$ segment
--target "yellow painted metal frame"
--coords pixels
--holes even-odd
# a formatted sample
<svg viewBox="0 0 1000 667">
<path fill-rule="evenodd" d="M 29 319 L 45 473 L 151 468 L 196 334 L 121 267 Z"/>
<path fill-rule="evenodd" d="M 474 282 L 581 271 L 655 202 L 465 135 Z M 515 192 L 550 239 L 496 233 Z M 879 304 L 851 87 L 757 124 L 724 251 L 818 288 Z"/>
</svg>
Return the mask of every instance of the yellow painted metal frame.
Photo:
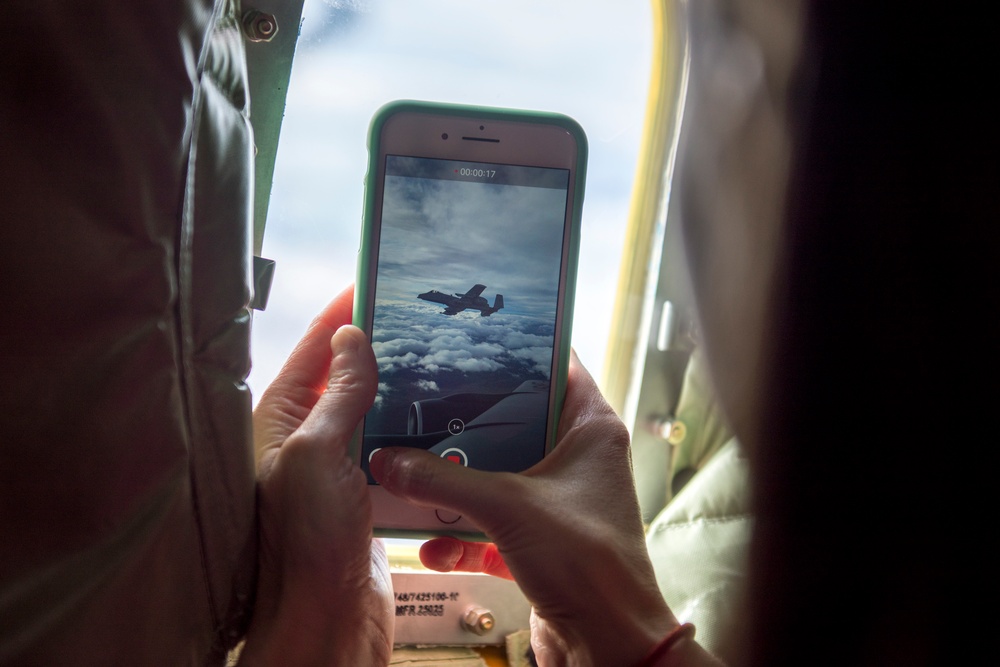
<svg viewBox="0 0 1000 667">
<path fill-rule="evenodd" d="M 681 0 L 652 0 L 653 48 L 650 85 L 643 136 L 632 193 L 629 219 L 620 267 L 617 294 L 612 317 L 602 381 L 603 392 L 614 409 L 622 415 L 634 373 L 642 371 L 637 361 L 637 346 L 640 340 L 646 290 L 651 270 L 659 270 L 652 261 L 658 252 L 659 224 L 669 186 L 670 166 L 673 158 L 684 74 L 684 45 L 678 25 L 678 5 Z"/>
</svg>

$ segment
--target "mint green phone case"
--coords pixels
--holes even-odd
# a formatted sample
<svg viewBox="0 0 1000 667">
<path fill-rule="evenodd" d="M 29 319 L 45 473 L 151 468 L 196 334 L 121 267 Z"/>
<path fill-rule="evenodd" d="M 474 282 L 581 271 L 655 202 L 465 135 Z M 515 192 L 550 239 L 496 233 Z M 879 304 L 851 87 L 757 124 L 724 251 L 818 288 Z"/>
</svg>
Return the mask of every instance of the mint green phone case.
<svg viewBox="0 0 1000 667">
<path fill-rule="evenodd" d="M 576 121 L 563 114 L 404 100 L 386 104 L 377 111 L 370 124 L 368 139 L 369 158 L 364 201 L 364 214 L 357 272 L 353 314 L 353 323 L 370 335 L 372 323 L 368 318 L 366 305 L 372 286 L 368 284 L 374 259 L 373 234 L 376 189 L 371 180 L 378 174 L 381 131 L 387 120 L 397 113 L 420 113 L 502 121 L 518 121 L 557 126 L 564 129 L 574 137 L 577 145 L 577 155 L 567 254 L 561 333 L 557 342 L 557 358 L 554 371 L 555 395 L 555 414 L 547 437 L 546 456 L 554 445 L 566 388 L 566 381 L 571 345 L 571 333 L 578 261 L 582 208 L 585 188 L 588 145 L 584 131 Z M 440 535 L 451 535 L 465 539 L 485 539 L 482 534 L 459 533 L 442 530 L 433 532 L 379 529 L 376 525 L 376 534 L 391 537 L 430 537 Z M 359 460 L 362 442 L 362 429 L 360 425 L 352 440 L 351 454 L 355 461 Z"/>
</svg>

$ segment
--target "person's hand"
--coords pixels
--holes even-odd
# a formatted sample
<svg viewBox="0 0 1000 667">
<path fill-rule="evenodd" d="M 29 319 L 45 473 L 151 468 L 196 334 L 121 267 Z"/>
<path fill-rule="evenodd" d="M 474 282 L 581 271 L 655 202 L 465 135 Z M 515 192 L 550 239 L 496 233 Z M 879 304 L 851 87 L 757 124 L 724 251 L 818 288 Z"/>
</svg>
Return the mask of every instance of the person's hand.
<svg viewBox="0 0 1000 667">
<path fill-rule="evenodd" d="M 571 362 L 557 445 L 548 457 L 523 474 L 489 473 L 457 466 L 425 451 L 385 448 L 371 459 L 371 473 L 388 491 L 420 506 L 445 509 L 464 515 L 480 528 L 495 544 L 463 542 L 449 537 L 432 540 L 420 549 L 423 563 L 434 570 L 476 571 L 515 578 L 533 606 L 532 643 L 539 665 L 596 665 L 602 667 L 637 664 L 664 635 L 679 624 L 661 597 L 647 553 L 630 464 L 629 435 L 574 354 Z"/>
<path fill-rule="evenodd" d="M 372 541 L 372 519 L 365 475 L 347 454 L 352 432 L 374 401 L 378 374 L 371 346 L 360 329 L 349 326 L 353 289 L 348 289 L 337 297 L 314 322 L 254 411 L 254 433 L 258 464 L 259 520 L 259 580 L 255 613 L 241 657 L 241 664 L 387 665 L 392 643 L 394 602 L 385 551 L 380 541 Z"/>
</svg>

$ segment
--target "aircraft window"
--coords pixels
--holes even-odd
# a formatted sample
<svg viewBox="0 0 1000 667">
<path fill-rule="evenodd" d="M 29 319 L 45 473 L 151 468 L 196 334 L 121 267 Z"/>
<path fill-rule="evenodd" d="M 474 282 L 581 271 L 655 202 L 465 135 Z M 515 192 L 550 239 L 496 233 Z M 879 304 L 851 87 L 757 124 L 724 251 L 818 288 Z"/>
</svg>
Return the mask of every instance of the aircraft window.
<svg viewBox="0 0 1000 667">
<path fill-rule="evenodd" d="M 263 255 L 278 262 L 268 310 L 254 315 L 252 388 L 259 397 L 313 317 L 334 294 L 353 280 L 360 229 L 368 122 L 375 110 L 388 101 L 405 98 L 556 111 L 575 117 L 588 133 L 590 152 L 573 341 L 582 360 L 598 378 L 602 372 L 645 114 L 654 37 L 648 0 L 553 2 L 510 0 L 499 4 L 462 0 L 308 0 L 305 6 L 276 163 Z"/>
<path fill-rule="evenodd" d="M 622 254 L 646 258 L 659 241 L 654 231 L 663 198 L 663 175 L 671 129 L 649 121 L 672 111 L 674 69 L 664 67 L 665 14 L 672 1 L 626 0 L 609 4 L 603 0 L 472 2 L 460 0 L 307 0 L 286 102 L 262 254 L 278 262 L 267 311 L 255 313 L 252 342 L 254 367 L 249 381 L 257 397 L 271 381 L 315 314 L 343 287 L 354 280 L 360 232 L 368 124 L 375 111 L 390 100 L 411 99 L 554 111 L 574 117 L 587 132 L 590 150 L 573 329 L 573 346 L 618 410 L 624 404 L 641 317 L 622 313 L 622 305 L 643 298 L 647 275 L 622 265 Z M 390 561 L 398 571 L 419 570 L 418 541 L 388 540 Z"/>
</svg>

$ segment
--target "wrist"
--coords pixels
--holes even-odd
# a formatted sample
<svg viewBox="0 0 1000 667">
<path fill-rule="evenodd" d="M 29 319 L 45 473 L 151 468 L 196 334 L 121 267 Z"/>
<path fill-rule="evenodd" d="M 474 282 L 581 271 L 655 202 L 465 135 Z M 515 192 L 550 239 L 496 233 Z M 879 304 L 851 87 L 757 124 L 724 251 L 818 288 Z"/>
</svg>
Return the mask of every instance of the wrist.
<svg viewBox="0 0 1000 667">
<path fill-rule="evenodd" d="M 636 667 L 725 667 L 722 663 L 703 648 L 695 640 L 695 626 L 690 623 L 684 623 L 675 627 L 660 639 Z"/>
<path fill-rule="evenodd" d="M 690 623 L 684 623 L 677 626 L 669 632 L 651 649 L 643 660 L 636 667 L 665 667 L 676 664 L 680 665 L 682 645 L 688 642 L 692 642 L 695 634 L 695 626 Z"/>
<path fill-rule="evenodd" d="M 635 667 L 669 632 L 680 626 L 674 616 L 662 601 L 658 599 L 645 604 L 632 604 L 615 608 L 605 607 L 604 612 L 595 616 L 588 625 L 576 624 L 565 642 L 568 651 L 568 664 L 583 667 Z"/>
<path fill-rule="evenodd" d="M 566 630 L 563 634 L 571 655 L 568 664 L 599 667 L 635 667 L 664 636 L 680 625 L 660 593 L 645 552 L 607 548 L 612 539 L 599 539 L 587 547 L 596 557 L 587 561 L 600 569 L 584 573 L 579 579 L 590 582 L 588 588 L 577 591 L 583 595 L 574 606 L 585 613 L 577 613 L 571 622 L 560 623 Z"/>
</svg>

